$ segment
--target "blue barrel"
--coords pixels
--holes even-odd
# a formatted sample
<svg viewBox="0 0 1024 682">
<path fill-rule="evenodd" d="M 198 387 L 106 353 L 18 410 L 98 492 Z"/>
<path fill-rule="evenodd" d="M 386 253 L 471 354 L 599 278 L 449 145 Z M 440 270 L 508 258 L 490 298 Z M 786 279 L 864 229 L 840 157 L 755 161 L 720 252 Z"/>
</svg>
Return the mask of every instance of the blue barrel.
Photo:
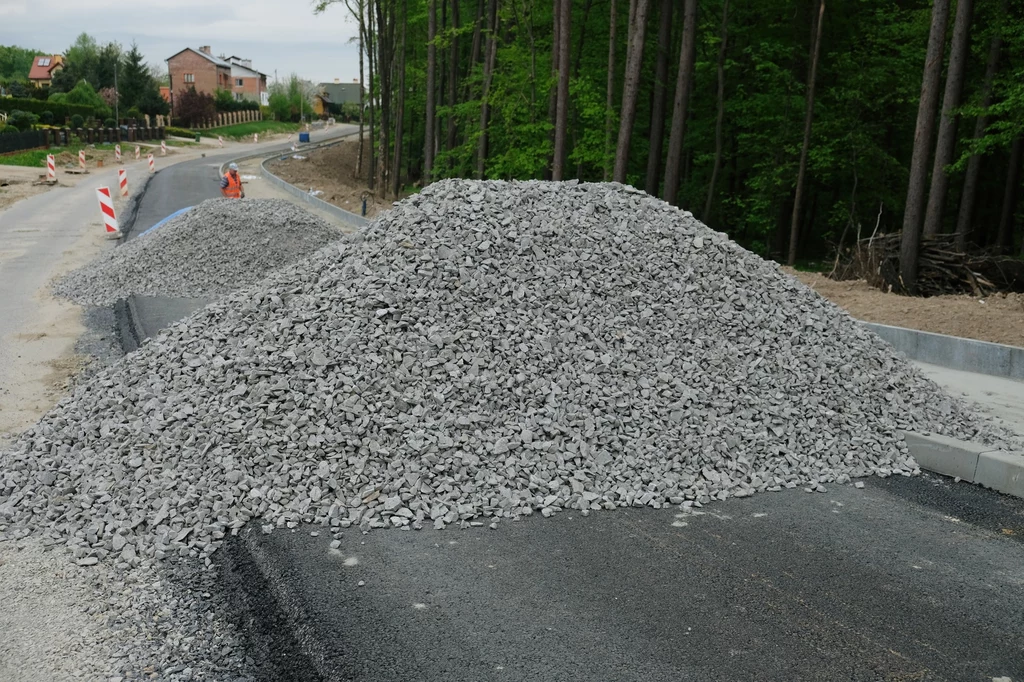
<svg viewBox="0 0 1024 682">
<path fill-rule="evenodd" d="M 307 132 L 299 132 L 299 143 L 310 143 L 310 134 Z"/>
</svg>

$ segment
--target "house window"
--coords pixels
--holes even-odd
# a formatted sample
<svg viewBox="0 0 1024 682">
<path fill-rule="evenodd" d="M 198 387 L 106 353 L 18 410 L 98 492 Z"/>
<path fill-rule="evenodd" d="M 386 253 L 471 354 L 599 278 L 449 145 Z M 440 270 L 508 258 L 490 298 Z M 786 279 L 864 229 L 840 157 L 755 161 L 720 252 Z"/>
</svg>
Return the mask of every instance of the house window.
<svg viewBox="0 0 1024 682">
<path fill-rule="evenodd" d="M 235 100 L 240 102 L 243 101 L 244 96 L 243 93 L 235 93 Z"/>
<path fill-rule="evenodd" d="M 236 79 L 236 86 L 239 87 L 243 87 L 244 85 L 244 80 L 240 78 L 238 79 Z"/>
<path fill-rule="evenodd" d="M 46 67 L 50 66 L 51 62 L 51 58 L 40 58 L 38 62 L 38 66 L 42 67 Z"/>
<path fill-rule="evenodd" d="M 195 78 L 194 74 L 191 74 L 188 73 L 184 74 L 184 79 L 185 83 L 189 83 L 190 84 L 195 82 Z"/>
</svg>

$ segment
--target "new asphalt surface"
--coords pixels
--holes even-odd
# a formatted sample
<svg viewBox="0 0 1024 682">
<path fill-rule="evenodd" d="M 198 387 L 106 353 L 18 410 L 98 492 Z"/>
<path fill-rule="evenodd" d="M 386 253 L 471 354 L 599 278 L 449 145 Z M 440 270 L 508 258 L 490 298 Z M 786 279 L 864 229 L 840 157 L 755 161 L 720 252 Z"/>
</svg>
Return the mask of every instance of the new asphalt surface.
<svg viewBox="0 0 1024 682">
<path fill-rule="evenodd" d="M 331 551 L 332 534 L 322 528 L 279 529 L 266 536 L 257 525 L 242 533 L 220 556 L 225 583 L 253 651 L 259 652 L 267 680 L 481 680 L 622 681 L 963 680 L 1024 679 L 1024 501 L 937 477 L 869 479 L 865 488 L 833 486 L 823 495 L 794 490 L 717 503 L 687 515 L 678 509 L 598 511 L 585 518 L 573 512 L 459 531 L 342 531 L 340 548 Z"/>
</svg>

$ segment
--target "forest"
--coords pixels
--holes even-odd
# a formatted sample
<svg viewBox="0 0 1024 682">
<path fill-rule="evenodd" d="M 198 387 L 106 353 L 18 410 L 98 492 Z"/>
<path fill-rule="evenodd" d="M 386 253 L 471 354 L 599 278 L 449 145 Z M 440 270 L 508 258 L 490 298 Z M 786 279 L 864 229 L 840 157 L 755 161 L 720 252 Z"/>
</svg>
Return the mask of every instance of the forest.
<svg viewBox="0 0 1024 682">
<path fill-rule="evenodd" d="M 615 180 L 633 185 L 681 207 L 761 255 L 792 263 L 828 257 L 860 237 L 901 234 L 900 281 L 913 294 L 920 243 L 942 234 L 959 249 L 1017 254 L 1021 240 L 1017 201 L 1024 137 L 1024 3 L 1014 0 L 618 0 L 322 0 L 315 11 L 348 11 L 359 25 L 360 69 L 368 91 L 363 122 L 374 142 L 366 159 L 375 191 L 388 196 L 442 178 Z"/>
</svg>

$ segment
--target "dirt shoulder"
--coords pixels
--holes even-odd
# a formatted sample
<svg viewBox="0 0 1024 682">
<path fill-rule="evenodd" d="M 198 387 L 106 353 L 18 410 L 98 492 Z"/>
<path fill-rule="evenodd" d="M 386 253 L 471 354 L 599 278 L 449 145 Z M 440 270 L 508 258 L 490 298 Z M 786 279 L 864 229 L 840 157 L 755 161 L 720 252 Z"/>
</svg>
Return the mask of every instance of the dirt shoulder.
<svg viewBox="0 0 1024 682">
<path fill-rule="evenodd" d="M 303 190 L 316 193 L 322 200 L 356 214 L 361 214 L 361 206 L 364 195 L 367 202 L 366 217 L 371 218 L 392 206 L 393 201 L 380 199 L 368 189 L 368 178 L 369 141 L 364 139 L 364 171 L 356 178 L 356 171 L 359 149 L 358 139 L 350 139 L 336 145 L 309 152 L 297 151 L 284 160 L 276 159 L 267 164 L 268 169 L 283 180 Z"/>
<path fill-rule="evenodd" d="M 795 271 L 789 268 L 782 268 L 824 297 L 848 311 L 852 316 L 865 321 L 991 342 L 1024 347 L 1024 295 L 1018 294 L 997 295 L 982 299 L 966 296 L 944 296 L 925 298 L 915 298 L 886 293 L 871 287 L 864 280 L 832 281 L 822 274 Z"/>
</svg>

